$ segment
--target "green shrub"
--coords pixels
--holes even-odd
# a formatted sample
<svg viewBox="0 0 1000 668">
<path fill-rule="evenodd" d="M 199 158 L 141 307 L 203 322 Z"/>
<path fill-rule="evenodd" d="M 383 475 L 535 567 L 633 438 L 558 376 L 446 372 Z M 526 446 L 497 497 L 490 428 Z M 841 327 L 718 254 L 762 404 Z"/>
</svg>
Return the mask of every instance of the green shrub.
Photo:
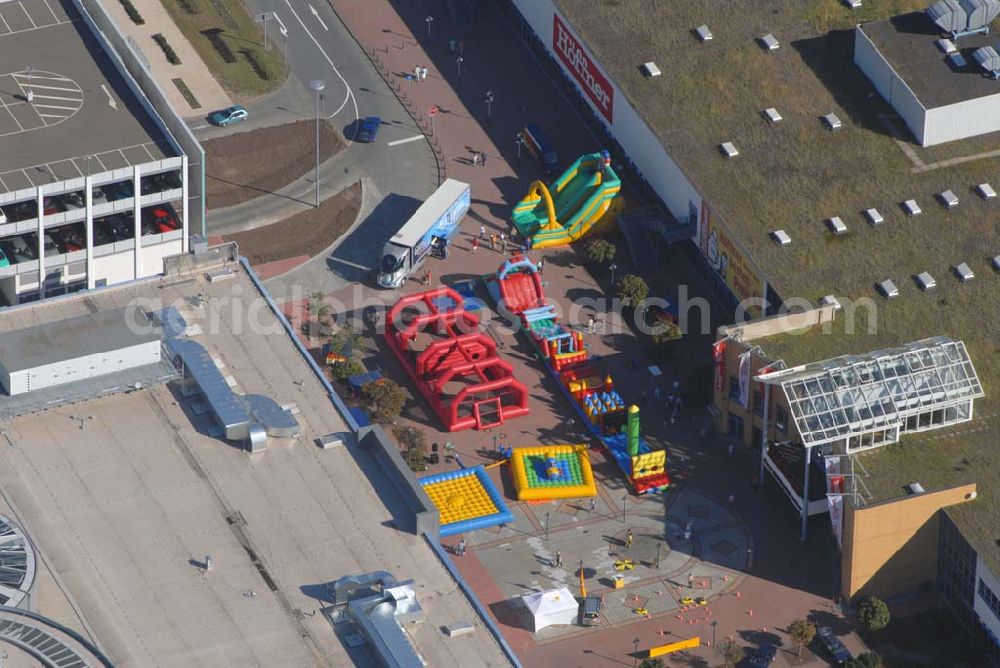
<svg viewBox="0 0 1000 668">
<path fill-rule="evenodd" d="M 267 59 L 263 58 L 258 49 L 253 47 L 248 47 L 241 50 L 241 52 L 247 60 L 251 67 L 260 79 L 265 81 L 269 81 L 276 77 Z"/>
<path fill-rule="evenodd" d="M 648 297 L 649 291 L 648 284 L 640 276 L 633 274 L 627 274 L 620 279 L 616 288 L 618 297 L 628 306 L 635 308 L 644 300 Z"/>
<path fill-rule="evenodd" d="M 159 45 L 165 56 L 168 62 L 174 65 L 182 64 L 179 58 L 167 41 L 164 35 L 160 33 L 156 33 L 152 37 L 155 42 Z"/>
<path fill-rule="evenodd" d="M 612 260 L 616 253 L 616 249 L 615 245 L 604 239 L 596 238 L 589 241 L 585 247 L 585 255 L 588 262 L 596 264 L 601 264 L 606 263 Z"/>
<path fill-rule="evenodd" d="M 360 389 L 365 409 L 374 422 L 385 424 L 391 422 L 400 415 L 406 400 L 406 395 L 404 391 L 398 384 L 391 380 L 383 378 L 366 384 Z"/>
<path fill-rule="evenodd" d="M 331 374 L 333 378 L 342 381 L 352 376 L 359 374 L 364 373 L 365 369 L 362 363 L 352 359 L 350 359 L 345 362 L 335 364 L 331 366 Z"/>
<path fill-rule="evenodd" d="M 130 0 L 119 0 L 120 4 L 122 5 L 130 19 L 137 25 L 144 25 L 145 23 L 144 19 Z"/>
<path fill-rule="evenodd" d="M 393 434 L 403 451 L 403 457 L 412 471 L 417 472 L 426 470 L 426 464 L 427 446 L 425 433 L 421 430 L 413 427 L 394 427 Z"/>
<path fill-rule="evenodd" d="M 863 628 L 870 633 L 874 633 L 887 626 L 890 620 L 890 614 L 886 603 L 874 595 L 863 600 L 858 608 L 858 618 Z"/>
</svg>

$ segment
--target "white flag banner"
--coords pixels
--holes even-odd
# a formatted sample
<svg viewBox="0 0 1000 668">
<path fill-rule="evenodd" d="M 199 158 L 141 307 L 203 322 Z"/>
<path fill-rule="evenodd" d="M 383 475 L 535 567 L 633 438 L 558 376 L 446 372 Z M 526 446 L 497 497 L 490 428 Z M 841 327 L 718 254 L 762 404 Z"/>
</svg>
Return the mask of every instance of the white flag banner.
<svg viewBox="0 0 1000 668">
<path fill-rule="evenodd" d="M 827 497 L 830 510 L 830 516 L 831 522 L 838 546 L 841 547 L 842 541 L 843 504 L 843 496 L 838 496 L 830 495 Z"/>
<path fill-rule="evenodd" d="M 749 401 L 750 371 L 751 363 L 751 352 L 747 351 L 739 357 L 739 395 L 738 399 L 740 404 L 744 409 L 748 409 Z"/>
</svg>

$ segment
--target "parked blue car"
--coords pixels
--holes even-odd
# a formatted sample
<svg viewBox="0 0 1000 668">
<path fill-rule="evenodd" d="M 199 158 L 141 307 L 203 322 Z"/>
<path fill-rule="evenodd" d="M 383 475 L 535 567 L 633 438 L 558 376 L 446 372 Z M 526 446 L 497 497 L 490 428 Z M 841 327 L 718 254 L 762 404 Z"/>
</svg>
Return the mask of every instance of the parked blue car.
<svg viewBox="0 0 1000 668">
<path fill-rule="evenodd" d="M 374 141 L 377 135 L 382 122 L 380 118 L 376 116 L 370 116 L 360 120 L 359 130 L 356 136 L 356 141 L 366 143 L 370 143 Z"/>
<path fill-rule="evenodd" d="M 207 117 L 211 123 L 220 127 L 224 127 L 234 122 L 245 121 L 248 117 L 248 111 L 241 105 L 234 105 L 229 108 L 213 112 Z"/>
</svg>

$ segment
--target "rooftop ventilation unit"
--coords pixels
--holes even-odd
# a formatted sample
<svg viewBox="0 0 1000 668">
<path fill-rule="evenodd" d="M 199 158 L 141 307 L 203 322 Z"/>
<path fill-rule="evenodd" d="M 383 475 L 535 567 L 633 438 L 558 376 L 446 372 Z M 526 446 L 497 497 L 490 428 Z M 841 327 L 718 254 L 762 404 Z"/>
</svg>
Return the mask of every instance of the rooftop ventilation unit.
<svg viewBox="0 0 1000 668">
<path fill-rule="evenodd" d="M 733 158 L 739 155 L 739 153 L 735 146 L 732 142 L 725 142 L 720 145 L 720 149 L 723 154 L 728 158 Z"/>
<path fill-rule="evenodd" d="M 702 25 L 695 30 L 695 34 L 696 34 L 700 41 L 705 42 L 713 40 L 713 35 L 707 25 Z"/>
<path fill-rule="evenodd" d="M 842 122 L 836 114 L 832 112 L 822 117 L 823 122 L 825 123 L 830 130 L 834 131 L 838 130 L 842 128 Z"/>
<path fill-rule="evenodd" d="M 935 43 L 940 50 L 944 53 L 949 55 L 957 52 L 958 51 L 957 47 L 954 42 L 950 39 L 938 39 Z"/>
<path fill-rule="evenodd" d="M 921 494 L 925 492 L 925 489 L 920 482 L 915 482 L 906 486 L 911 494 Z"/>
<path fill-rule="evenodd" d="M 771 124 L 775 124 L 781 121 L 782 117 L 779 112 L 775 108 L 771 107 L 764 110 L 763 114 L 766 120 Z"/>
<path fill-rule="evenodd" d="M 773 35 L 769 33 L 760 38 L 759 41 L 762 47 L 763 48 L 768 51 L 772 51 L 777 50 L 780 46 L 779 42 Z"/>
<path fill-rule="evenodd" d="M 955 274 L 963 283 L 971 280 L 975 277 L 974 273 L 967 263 L 963 262 L 954 267 Z"/>
<path fill-rule="evenodd" d="M 922 210 L 914 199 L 911 199 L 904 202 L 902 206 L 909 216 L 917 216 L 921 214 Z"/>
<path fill-rule="evenodd" d="M 936 287 L 936 282 L 932 275 L 929 272 L 925 271 L 916 276 L 915 279 L 920 288 L 925 291 L 932 289 Z"/>
<path fill-rule="evenodd" d="M 946 59 L 953 69 L 960 70 L 966 68 L 968 64 L 964 56 L 959 52 L 955 52 L 946 57 Z"/>
<path fill-rule="evenodd" d="M 786 246 L 791 243 L 791 239 L 789 235 L 782 229 L 777 229 L 779 230 L 774 230 L 771 234 L 772 239 L 780 246 Z"/>
<path fill-rule="evenodd" d="M 890 279 L 886 279 L 878 284 L 878 288 L 882 295 L 888 299 L 898 297 L 899 293 L 898 289 L 894 282 Z"/>
<path fill-rule="evenodd" d="M 953 208 L 959 204 L 959 200 L 952 190 L 949 189 L 938 194 L 938 197 L 942 204 L 947 208 Z"/>
<path fill-rule="evenodd" d="M 876 226 L 881 224 L 885 221 L 882 215 L 876 208 L 870 208 L 865 211 L 865 215 L 872 226 Z"/>
<path fill-rule="evenodd" d="M 644 63 L 642 66 L 643 73 L 648 77 L 657 77 L 661 75 L 661 71 L 654 62 L 650 61 L 651 62 Z"/>
<path fill-rule="evenodd" d="M 927 8 L 926 13 L 940 29 L 952 35 L 955 39 L 977 33 L 988 33 L 989 24 L 1000 14 L 1000 0 L 938 0 Z"/>
<path fill-rule="evenodd" d="M 997 194 L 989 183 L 981 183 L 976 188 L 977 193 L 985 200 L 996 198 Z"/>
<path fill-rule="evenodd" d="M 985 46 L 975 50 L 972 54 L 973 60 L 986 72 L 994 79 L 1000 79 L 1000 54 L 991 46 Z"/>
<path fill-rule="evenodd" d="M 848 229 L 846 225 L 839 216 L 837 217 L 833 217 L 827 220 L 827 226 L 834 235 L 842 235 L 847 233 Z"/>
<path fill-rule="evenodd" d="M 820 303 L 821 305 L 825 306 L 829 305 L 833 306 L 834 310 L 838 311 L 842 309 L 842 306 L 838 299 L 833 295 L 827 295 L 821 298 Z"/>
</svg>

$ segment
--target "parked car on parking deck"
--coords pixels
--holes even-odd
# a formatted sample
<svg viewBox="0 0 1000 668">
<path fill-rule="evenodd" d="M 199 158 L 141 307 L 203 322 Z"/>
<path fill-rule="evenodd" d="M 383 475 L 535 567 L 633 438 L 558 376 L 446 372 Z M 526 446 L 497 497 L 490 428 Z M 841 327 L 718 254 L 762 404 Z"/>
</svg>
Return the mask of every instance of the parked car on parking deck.
<svg viewBox="0 0 1000 668">
<path fill-rule="evenodd" d="M 374 141 L 380 128 L 382 122 L 380 118 L 375 116 L 369 116 L 359 121 L 359 130 L 356 137 L 356 141 L 366 143 L 370 143 Z"/>
<path fill-rule="evenodd" d="M 172 231 L 178 229 L 179 225 L 173 208 L 168 205 L 146 207 L 142 212 L 142 234 L 158 234 Z"/>
<path fill-rule="evenodd" d="M 76 225 L 72 225 L 56 229 L 51 232 L 52 237 L 60 251 L 64 253 L 80 251 L 84 249 L 86 244 L 82 230 Z"/>
<path fill-rule="evenodd" d="M 5 254 L 1 248 L 0 251 L 0 268 L 2 268 L 10 266 L 10 262 Z"/>
<path fill-rule="evenodd" d="M 5 237 L 0 242 L 0 247 L 8 258 L 11 263 L 16 264 L 21 262 L 35 260 L 36 256 L 35 252 L 21 236 Z"/>
<path fill-rule="evenodd" d="M 213 112 L 209 114 L 208 119 L 211 123 L 220 127 L 224 127 L 234 122 L 245 121 L 248 117 L 248 111 L 241 105 L 234 105 L 225 109 Z"/>
</svg>

